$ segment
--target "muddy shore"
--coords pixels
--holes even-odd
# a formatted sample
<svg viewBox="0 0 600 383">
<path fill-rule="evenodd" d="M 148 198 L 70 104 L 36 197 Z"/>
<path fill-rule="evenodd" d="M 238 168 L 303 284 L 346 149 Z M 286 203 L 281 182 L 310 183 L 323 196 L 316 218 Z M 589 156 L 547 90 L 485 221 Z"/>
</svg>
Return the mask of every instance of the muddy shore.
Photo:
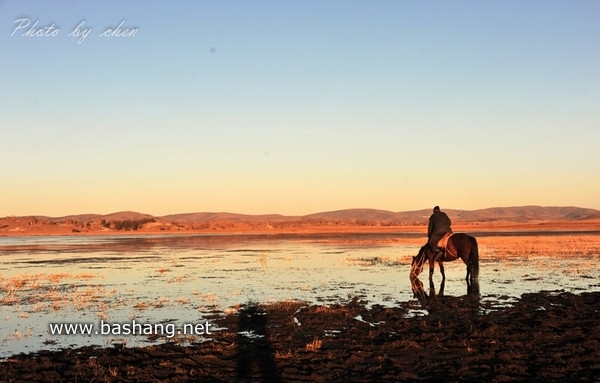
<svg viewBox="0 0 600 383">
<path fill-rule="evenodd" d="M 519 301 L 508 307 L 494 310 L 479 301 L 477 292 L 460 297 L 443 296 L 418 284 L 412 288 L 419 299 L 388 308 L 376 305 L 371 307 L 356 299 L 343 305 L 325 306 L 308 306 L 299 302 L 242 306 L 238 312 L 212 319 L 214 323 L 225 329 L 213 333 L 213 340 L 185 347 L 172 343 L 139 348 L 118 347 L 108 348 L 87 347 L 14 356 L 0 363 L 0 382 L 177 382 L 208 381 L 219 382 L 284 381 L 308 382 L 387 381 L 453 382 L 464 381 L 597 381 L 600 374 L 600 293 L 543 292 L 523 295 Z M 408 316 L 409 309 L 424 307 L 423 316 Z"/>
</svg>

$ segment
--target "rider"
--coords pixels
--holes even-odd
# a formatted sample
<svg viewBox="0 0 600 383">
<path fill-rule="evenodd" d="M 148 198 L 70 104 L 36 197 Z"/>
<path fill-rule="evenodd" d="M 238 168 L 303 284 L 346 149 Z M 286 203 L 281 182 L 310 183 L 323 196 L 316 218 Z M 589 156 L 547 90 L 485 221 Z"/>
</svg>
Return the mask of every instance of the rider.
<svg viewBox="0 0 600 383">
<path fill-rule="evenodd" d="M 442 259 L 443 255 L 443 251 L 438 248 L 438 243 L 443 236 L 448 232 L 452 232 L 451 227 L 451 221 L 449 217 L 444 212 L 440 211 L 439 206 L 435 206 L 433 210 L 433 214 L 429 217 L 428 232 L 428 244 L 431 249 L 435 255 L 435 260 L 438 261 Z"/>
</svg>

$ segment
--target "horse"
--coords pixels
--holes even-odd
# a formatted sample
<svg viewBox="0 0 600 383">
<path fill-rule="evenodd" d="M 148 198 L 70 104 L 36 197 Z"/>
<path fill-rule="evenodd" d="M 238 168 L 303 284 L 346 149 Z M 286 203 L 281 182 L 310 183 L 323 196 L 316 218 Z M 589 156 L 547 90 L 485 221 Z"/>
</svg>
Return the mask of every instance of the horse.
<svg viewBox="0 0 600 383">
<path fill-rule="evenodd" d="M 443 263 L 456 260 L 460 257 L 467 267 L 466 279 L 468 283 L 472 282 L 478 278 L 479 270 L 479 260 L 478 245 L 476 239 L 469 235 L 462 233 L 451 234 L 448 240 L 442 259 L 438 261 L 443 280 L 445 280 L 445 273 Z M 410 274 L 411 278 L 416 277 L 422 272 L 425 261 L 429 260 L 429 279 L 432 280 L 435 266 L 435 255 L 427 244 L 420 249 L 417 256 L 413 257 Z"/>
</svg>

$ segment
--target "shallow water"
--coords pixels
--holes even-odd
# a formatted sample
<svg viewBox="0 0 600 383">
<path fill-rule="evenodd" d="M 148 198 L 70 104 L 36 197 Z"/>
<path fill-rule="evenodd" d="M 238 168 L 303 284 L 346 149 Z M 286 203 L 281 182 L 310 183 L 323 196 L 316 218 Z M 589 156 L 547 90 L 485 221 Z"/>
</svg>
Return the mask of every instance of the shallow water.
<svg viewBox="0 0 600 383">
<path fill-rule="evenodd" d="M 263 303 L 296 300 L 320 304 L 344 303 L 356 297 L 374 304 L 393 306 L 402 302 L 415 301 L 415 315 L 423 314 L 412 292 L 409 276 L 411 260 L 420 246 L 388 242 L 398 236 L 419 238 L 419 234 L 366 234 L 362 235 L 208 235 L 124 237 L 0 237 L 0 359 L 16 353 L 86 345 L 110 346 L 117 343 L 132 346 L 146 345 L 158 340 L 144 335 L 116 334 L 101 335 L 100 323 L 121 325 L 127 323 L 171 325 L 180 330 L 187 324 L 206 324 L 216 313 L 231 312 L 238 305 L 250 302 Z M 488 308 L 510 304 L 524 293 L 546 290 L 562 290 L 575 292 L 600 290 L 600 271 L 596 266 L 600 258 L 598 254 L 575 257 L 538 256 L 522 258 L 495 253 L 488 258 L 481 248 L 481 258 L 479 284 L 481 300 Z M 467 293 L 464 264 L 460 262 L 445 263 L 446 272 L 445 295 L 462 296 Z M 94 329 L 90 335 L 51 334 L 50 324 L 94 324 Z M 205 333 L 186 338 L 174 332 L 163 335 L 158 341 L 201 341 L 211 336 Z M 434 279 L 438 285 L 442 278 L 437 269 Z M 427 279 L 427 266 L 420 278 Z"/>
</svg>

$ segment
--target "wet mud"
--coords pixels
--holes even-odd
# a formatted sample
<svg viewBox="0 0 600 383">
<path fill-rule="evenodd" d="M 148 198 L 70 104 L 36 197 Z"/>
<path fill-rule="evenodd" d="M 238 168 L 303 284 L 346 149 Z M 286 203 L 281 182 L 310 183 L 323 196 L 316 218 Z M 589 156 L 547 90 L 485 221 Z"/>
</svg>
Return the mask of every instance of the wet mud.
<svg viewBox="0 0 600 383">
<path fill-rule="evenodd" d="M 118 345 L 108 348 L 86 347 L 13 356 L 0 363 L 0 381 L 5 382 L 253 382 L 379 382 L 383 381 L 432 382 L 597 381 L 600 373 L 600 292 L 586 292 L 578 294 L 561 291 L 523 294 L 512 306 L 498 308 L 488 307 L 479 298 L 476 285 L 462 297 L 447 296 L 430 285 L 427 290 L 419 280 L 412 284 L 416 299 L 391 307 L 369 305 L 358 299 L 331 306 L 310 305 L 299 302 L 284 302 L 267 305 L 250 303 L 242 306 L 237 312 L 211 319 L 221 330 L 212 333 L 212 340 L 186 346 L 170 343 L 140 348 L 131 348 Z M 421 307 L 423 315 L 413 315 Z"/>
</svg>

